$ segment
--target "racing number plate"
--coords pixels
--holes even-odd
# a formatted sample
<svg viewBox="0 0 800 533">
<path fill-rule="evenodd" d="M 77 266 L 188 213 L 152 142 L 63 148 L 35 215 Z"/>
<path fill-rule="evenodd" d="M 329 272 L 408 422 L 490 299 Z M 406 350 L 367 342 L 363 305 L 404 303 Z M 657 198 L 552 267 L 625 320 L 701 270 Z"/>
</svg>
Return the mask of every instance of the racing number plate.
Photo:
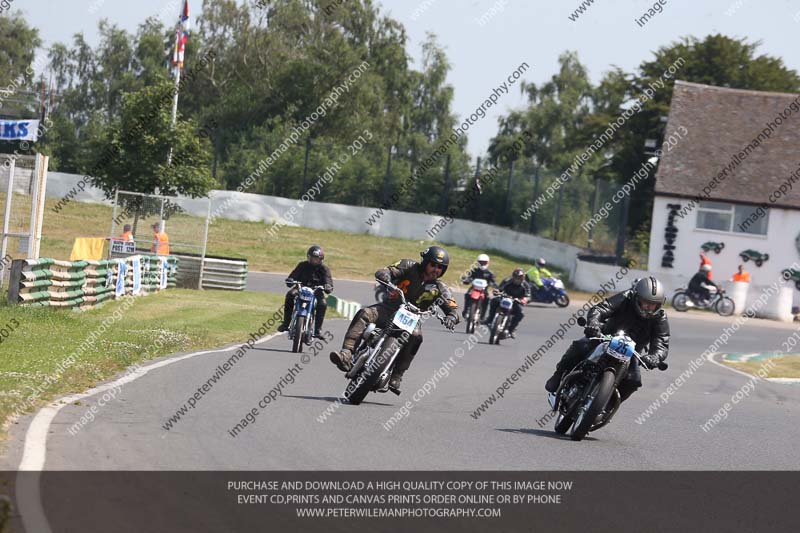
<svg viewBox="0 0 800 533">
<path fill-rule="evenodd" d="M 418 316 L 409 312 L 401 308 L 394 314 L 393 323 L 394 324 L 403 330 L 412 334 L 419 320 Z"/>
</svg>

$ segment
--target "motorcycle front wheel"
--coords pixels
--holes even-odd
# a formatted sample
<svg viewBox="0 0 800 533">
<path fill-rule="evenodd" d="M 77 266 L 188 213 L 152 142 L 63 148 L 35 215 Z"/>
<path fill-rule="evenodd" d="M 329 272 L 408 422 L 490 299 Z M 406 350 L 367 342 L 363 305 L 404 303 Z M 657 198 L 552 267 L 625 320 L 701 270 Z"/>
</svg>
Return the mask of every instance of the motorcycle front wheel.
<svg viewBox="0 0 800 533">
<path fill-rule="evenodd" d="M 466 333 L 469 334 L 474 333 L 475 329 L 476 304 L 473 302 L 470 306 L 470 308 L 468 313 L 468 317 L 466 321 Z"/>
<path fill-rule="evenodd" d="M 596 380 L 594 386 L 594 397 L 589 405 L 583 405 L 580 410 L 570 435 L 571 440 L 580 441 L 587 435 L 597 416 L 607 404 L 613 392 L 615 384 L 615 376 L 612 371 L 606 370 Z"/>
<path fill-rule="evenodd" d="M 402 345 L 399 345 L 399 341 L 394 338 L 387 338 L 384 342 L 380 352 L 373 361 L 371 365 L 363 369 L 361 373 L 353 378 L 345 391 L 344 396 L 350 404 L 359 405 L 374 386 L 394 353 L 394 350 L 402 349 Z"/>
<path fill-rule="evenodd" d="M 293 333 L 293 344 L 292 349 L 293 353 L 301 353 L 303 349 L 303 337 L 305 329 L 306 319 L 308 317 L 302 316 L 296 318 L 295 323 L 295 327 Z"/>
<path fill-rule="evenodd" d="M 555 302 L 557 306 L 562 308 L 568 306 L 570 302 L 569 296 L 565 294 L 561 294 L 556 297 Z"/>
<path fill-rule="evenodd" d="M 730 316 L 734 313 L 735 309 L 735 305 L 732 299 L 728 297 L 723 297 L 716 302 L 715 307 L 716 312 L 721 316 Z"/>
</svg>

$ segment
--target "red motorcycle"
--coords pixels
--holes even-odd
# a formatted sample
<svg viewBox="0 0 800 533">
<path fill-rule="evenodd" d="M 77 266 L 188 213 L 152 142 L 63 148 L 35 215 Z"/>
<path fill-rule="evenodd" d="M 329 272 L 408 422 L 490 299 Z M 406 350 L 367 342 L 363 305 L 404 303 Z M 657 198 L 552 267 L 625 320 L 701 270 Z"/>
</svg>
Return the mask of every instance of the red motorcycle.
<svg viewBox="0 0 800 533">
<path fill-rule="evenodd" d="M 466 334 L 474 333 L 476 327 L 483 318 L 482 314 L 483 304 L 486 298 L 486 290 L 488 286 L 488 282 L 484 279 L 474 279 L 467 293 L 467 307 Z"/>
</svg>

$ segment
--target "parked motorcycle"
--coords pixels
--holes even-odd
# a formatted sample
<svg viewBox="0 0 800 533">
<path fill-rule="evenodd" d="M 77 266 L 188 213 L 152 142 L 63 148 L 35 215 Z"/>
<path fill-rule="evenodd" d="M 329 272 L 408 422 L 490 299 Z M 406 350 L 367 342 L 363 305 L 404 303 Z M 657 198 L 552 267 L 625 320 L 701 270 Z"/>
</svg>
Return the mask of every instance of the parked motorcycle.
<svg viewBox="0 0 800 533">
<path fill-rule="evenodd" d="M 703 301 L 685 288 L 678 288 L 672 299 L 672 307 L 677 311 L 684 312 L 691 308 L 704 309 L 714 309 L 720 316 L 729 316 L 733 314 L 735 310 L 735 305 L 732 299 L 726 296 L 723 289 L 716 291 L 712 288 L 712 295 L 707 301 Z"/>
<path fill-rule="evenodd" d="M 389 390 L 388 385 L 397 357 L 410 338 L 420 320 L 429 316 L 435 316 L 441 320 L 434 307 L 426 311 L 422 311 L 413 304 L 407 301 L 401 289 L 391 283 L 380 282 L 392 291 L 396 291 L 401 299 L 401 304 L 389 324 L 384 328 L 378 328 L 373 322 L 367 326 L 355 346 L 352 368 L 344 376 L 351 380 L 343 394 L 350 404 L 359 405 L 370 391 L 385 392 Z"/>
<path fill-rule="evenodd" d="M 316 300 L 315 291 L 319 289 L 324 289 L 324 286 L 309 287 L 303 286 L 301 282 L 297 281 L 292 281 L 293 285 L 298 288 L 298 292 L 292 317 L 288 332 L 289 339 L 292 340 L 292 351 L 295 353 L 301 353 L 303 349 L 303 344 L 309 345 L 313 342 Z"/>
<path fill-rule="evenodd" d="M 518 302 L 520 305 L 524 305 L 521 300 L 502 292 L 500 302 L 498 306 L 489 328 L 490 333 L 489 344 L 499 344 L 500 340 L 508 337 L 508 328 L 511 321 L 514 302 Z"/>
<path fill-rule="evenodd" d="M 542 278 L 543 287 L 532 290 L 532 296 L 529 303 L 535 302 L 546 303 L 554 303 L 559 307 L 565 307 L 569 305 L 570 301 L 562 281 L 557 278 Z"/>
<path fill-rule="evenodd" d="M 466 334 L 474 333 L 476 327 L 483 318 L 483 303 L 486 298 L 486 290 L 488 286 L 488 282 L 484 279 L 473 279 L 470 287 L 467 292 L 467 298 L 466 303 L 467 307 Z"/>
<path fill-rule="evenodd" d="M 605 335 L 591 338 L 601 341 L 589 357 L 577 365 L 573 370 L 563 377 L 557 392 L 548 394 L 548 401 L 553 411 L 558 413 L 555 423 L 555 432 L 563 435 L 568 432 L 571 440 L 580 441 L 589 433 L 607 425 L 619 408 L 621 401 L 618 386 L 625 377 L 633 358 L 638 359 L 641 368 L 648 369 L 635 349 L 635 342 L 623 331 L 619 331 L 614 335 Z M 662 361 L 658 366 L 658 370 L 666 370 L 669 366 Z M 585 326 L 586 320 L 582 316 L 578 321 L 579 326 Z"/>
</svg>

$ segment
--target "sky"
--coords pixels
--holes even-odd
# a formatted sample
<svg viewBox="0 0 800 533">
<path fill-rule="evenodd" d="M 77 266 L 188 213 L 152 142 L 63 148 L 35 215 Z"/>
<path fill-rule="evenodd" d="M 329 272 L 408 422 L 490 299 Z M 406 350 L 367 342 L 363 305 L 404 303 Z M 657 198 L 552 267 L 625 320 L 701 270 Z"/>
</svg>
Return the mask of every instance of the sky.
<svg viewBox="0 0 800 533">
<path fill-rule="evenodd" d="M 558 56 L 566 50 L 575 50 L 596 84 L 613 65 L 632 73 L 641 62 L 652 58 L 652 52 L 684 36 L 702 37 L 715 33 L 762 42 L 758 53 L 780 57 L 789 68 L 800 71 L 797 37 L 800 33 L 800 2 L 787 0 L 660 0 L 662 9 L 642 25 L 636 23 L 658 0 L 596 0 L 574 21 L 569 18 L 582 2 L 577 0 L 376 0 L 383 12 L 404 24 L 409 38 L 408 51 L 416 68 L 420 68 L 421 46 L 428 32 L 434 33 L 445 48 L 452 68 L 447 80 L 454 88 L 453 112 L 462 120 L 471 113 L 524 62 L 530 66 L 520 79 L 538 84 L 545 82 L 556 72 Z M 13 0 L 14 9 L 21 11 L 32 25 L 38 28 L 46 47 L 57 41 L 69 42 L 73 34 L 82 31 L 91 45 L 98 44 L 97 22 L 103 17 L 132 32 L 147 16 L 158 15 L 168 25 L 174 24 L 182 2 L 178 0 Z M 525 107 L 518 81 L 468 131 L 468 151 L 473 157 L 483 154 L 497 130 L 497 119 L 511 110 Z M 202 5 L 201 0 L 189 0 L 193 19 Z"/>
</svg>

